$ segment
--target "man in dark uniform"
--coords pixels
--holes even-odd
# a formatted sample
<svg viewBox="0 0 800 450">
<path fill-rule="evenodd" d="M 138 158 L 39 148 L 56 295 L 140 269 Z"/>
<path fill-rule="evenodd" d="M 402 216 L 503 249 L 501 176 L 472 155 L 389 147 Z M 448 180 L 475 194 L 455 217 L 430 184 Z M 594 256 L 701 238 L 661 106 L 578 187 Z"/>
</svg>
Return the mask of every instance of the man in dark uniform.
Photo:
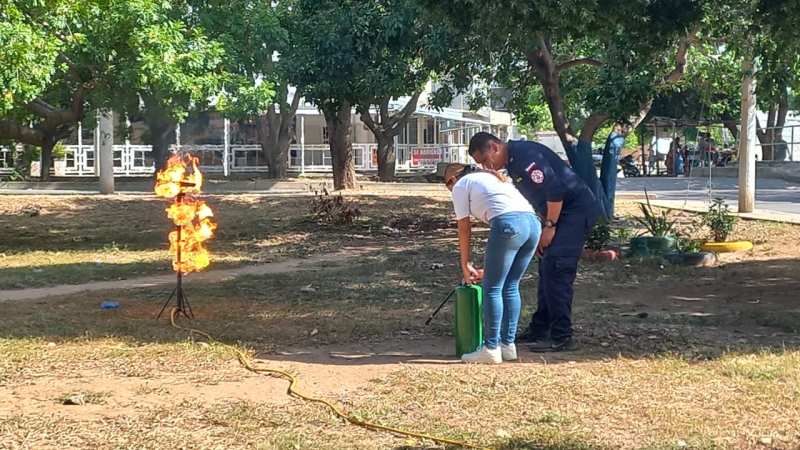
<svg viewBox="0 0 800 450">
<path fill-rule="evenodd" d="M 505 143 L 490 133 L 480 132 L 473 136 L 469 145 L 469 153 L 477 163 L 489 169 L 499 170 L 505 168 L 517 188 L 532 205 L 543 220 L 543 230 L 538 249 L 541 259 L 539 267 L 538 304 L 529 326 L 519 339 L 531 343 L 531 351 L 560 351 L 573 349 L 571 314 L 573 288 L 579 259 L 584 247 L 586 238 L 601 212 L 599 205 L 590 189 L 556 153 L 542 144 L 526 141 L 512 141 Z"/>
</svg>

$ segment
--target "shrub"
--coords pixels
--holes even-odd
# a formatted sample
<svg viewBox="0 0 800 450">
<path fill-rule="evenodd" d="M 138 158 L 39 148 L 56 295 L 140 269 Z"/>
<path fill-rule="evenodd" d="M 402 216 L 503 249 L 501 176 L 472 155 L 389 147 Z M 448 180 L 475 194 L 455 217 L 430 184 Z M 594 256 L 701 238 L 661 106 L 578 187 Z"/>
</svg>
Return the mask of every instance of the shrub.
<svg viewBox="0 0 800 450">
<path fill-rule="evenodd" d="M 702 224 L 710 229 L 713 238 L 715 242 L 725 242 L 732 231 L 737 219 L 736 217 L 731 214 L 727 205 L 722 198 L 714 198 L 708 211 L 702 215 Z"/>
<path fill-rule="evenodd" d="M 645 190 L 646 204 L 639 204 L 644 217 L 635 217 L 635 220 L 646 228 L 647 232 L 654 237 L 665 237 L 671 235 L 676 221 L 670 218 L 670 212 L 665 209 L 658 212 L 651 206 L 646 188 Z"/>
<path fill-rule="evenodd" d="M 351 201 L 346 200 L 341 194 L 335 195 L 331 195 L 327 189 L 323 187 L 322 192 L 315 191 L 315 196 L 311 205 L 311 212 L 313 219 L 319 223 L 325 223 L 339 225 L 351 225 L 361 214 L 360 210 L 357 204 Z"/>
<path fill-rule="evenodd" d="M 602 250 L 607 246 L 611 239 L 611 230 L 607 223 L 601 221 L 596 223 L 587 239 L 587 247 L 594 251 L 598 251 Z"/>
</svg>

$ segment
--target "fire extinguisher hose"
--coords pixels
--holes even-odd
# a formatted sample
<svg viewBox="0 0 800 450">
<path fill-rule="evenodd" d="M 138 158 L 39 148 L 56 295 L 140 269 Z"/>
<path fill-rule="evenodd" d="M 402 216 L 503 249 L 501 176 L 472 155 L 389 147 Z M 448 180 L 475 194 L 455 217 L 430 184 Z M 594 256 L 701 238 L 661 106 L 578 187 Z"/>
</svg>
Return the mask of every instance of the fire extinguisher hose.
<svg viewBox="0 0 800 450">
<path fill-rule="evenodd" d="M 442 444 L 466 448 L 481 449 L 485 448 L 459 441 L 436 437 L 425 434 L 382 425 L 362 420 L 346 413 L 339 407 L 327 400 L 309 395 L 297 389 L 298 378 L 290 373 L 279 369 L 260 367 L 255 366 L 250 358 L 246 353 L 234 346 L 220 341 L 205 331 L 183 326 L 177 323 L 177 308 L 172 308 L 170 316 L 171 325 L 175 328 L 187 332 L 191 335 L 199 335 L 211 342 L 228 348 L 235 353 L 240 364 L 247 370 L 254 373 L 273 377 L 285 380 L 289 382 L 287 390 L 288 395 L 296 397 L 306 401 L 325 405 L 337 416 L 354 425 L 377 431 L 383 431 L 420 439 L 424 439 Z"/>
</svg>

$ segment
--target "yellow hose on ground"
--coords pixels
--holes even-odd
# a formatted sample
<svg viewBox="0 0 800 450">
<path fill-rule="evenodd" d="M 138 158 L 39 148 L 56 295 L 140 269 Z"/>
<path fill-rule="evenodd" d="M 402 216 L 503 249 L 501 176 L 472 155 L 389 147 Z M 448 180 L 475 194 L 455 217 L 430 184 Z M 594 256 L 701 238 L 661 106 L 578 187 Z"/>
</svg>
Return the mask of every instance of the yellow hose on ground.
<svg viewBox="0 0 800 450">
<path fill-rule="evenodd" d="M 170 316 L 171 324 L 174 328 L 202 336 L 211 342 L 222 345 L 232 350 L 237 356 L 239 362 L 246 370 L 256 373 L 286 380 L 290 383 L 287 390 L 288 394 L 307 401 L 325 405 L 337 416 L 352 424 L 368 429 L 379 431 L 383 431 L 420 439 L 424 439 L 443 444 L 465 448 L 489 450 L 488 448 L 480 447 L 459 441 L 436 437 L 420 433 L 377 424 L 359 419 L 344 412 L 337 406 L 324 399 L 305 394 L 296 388 L 298 380 L 294 375 L 280 369 L 264 368 L 255 367 L 248 356 L 235 346 L 219 341 L 206 332 L 196 329 L 179 325 L 176 320 L 178 309 L 173 307 Z"/>
</svg>

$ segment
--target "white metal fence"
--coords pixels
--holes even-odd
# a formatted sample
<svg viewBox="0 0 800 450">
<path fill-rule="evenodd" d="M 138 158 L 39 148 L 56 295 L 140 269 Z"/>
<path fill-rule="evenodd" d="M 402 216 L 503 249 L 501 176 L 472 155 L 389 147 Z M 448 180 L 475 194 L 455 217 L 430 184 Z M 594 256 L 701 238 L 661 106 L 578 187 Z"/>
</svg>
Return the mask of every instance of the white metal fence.
<svg viewBox="0 0 800 450">
<path fill-rule="evenodd" d="M 316 145 L 291 145 L 289 152 L 289 163 L 288 168 L 290 172 L 328 172 L 332 170 L 332 160 L 329 145 L 325 144 L 318 144 Z M 377 170 L 377 144 L 362 144 L 352 143 L 355 169 L 361 171 L 368 171 Z"/>
<path fill-rule="evenodd" d="M 12 172 L 14 168 L 14 161 L 15 149 L 12 147 L 0 146 L 0 174 L 8 174 Z"/>
<path fill-rule="evenodd" d="M 226 145 L 171 145 L 170 151 L 189 152 L 198 157 L 202 170 L 211 173 L 264 172 L 268 170 L 268 163 L 260 145 L 231 145 L 226 149 Z M 434 171 L 438 162 L 468 162 L 467 148 L 463 145 L 435 144 L 397 144 L 396 149 L 396 173 L 417 173 Z M 151 145 L 114 144 L 114 174 L 121 177 L 132 176 L 146 176 L 155 172 Z M 288 170 L 295 173 L 314 172 L 322 173 L 332 171 L 332 161 L 328 144 L 315 145 L 291 145 L 289 151 Z M 56 176 L 95 176 L 97 152 L 95 145 L 65 145 L 65 158 L 55 161 L 52 173 Z M 355 170 L 365 172 L 378 170 L 377 144 L 355 143 L 353 148 Z M 13 167 L 13 153 L 10 149 L 0 148 L 0 173 L 10 172 Z M 34 176 L 39 174 L 34 168 Z"/>
<path fill-rule="evenodd" d="M 153 148 L 149 145 L 141 145 L 124 144 L 113 146 L 113 171 L 116 176 L 144 176 L 154 173 L 154 163 L 151 154 Z M 54 165 L 54 176 L 95 176 L 97 152 L 94 145 L 64 145 L 65 155 L 62 161 L 57 161 Z"/>
<path fill-rule="evenodd" d="M 260 145 L 230 145 L 227 150 L 225 145 L 181 145 L 179 148 L 181 152 L 188 152 L 199 158 L 201 169 L 207 172 L 220 172 L 224 173 L 233 172 L 262 172 L 268 170 L 268 163 L 264 156 Z M 177 146 L 173 145 L 170 149 L 174 152 L 178 150 Z"/>
</svg>

